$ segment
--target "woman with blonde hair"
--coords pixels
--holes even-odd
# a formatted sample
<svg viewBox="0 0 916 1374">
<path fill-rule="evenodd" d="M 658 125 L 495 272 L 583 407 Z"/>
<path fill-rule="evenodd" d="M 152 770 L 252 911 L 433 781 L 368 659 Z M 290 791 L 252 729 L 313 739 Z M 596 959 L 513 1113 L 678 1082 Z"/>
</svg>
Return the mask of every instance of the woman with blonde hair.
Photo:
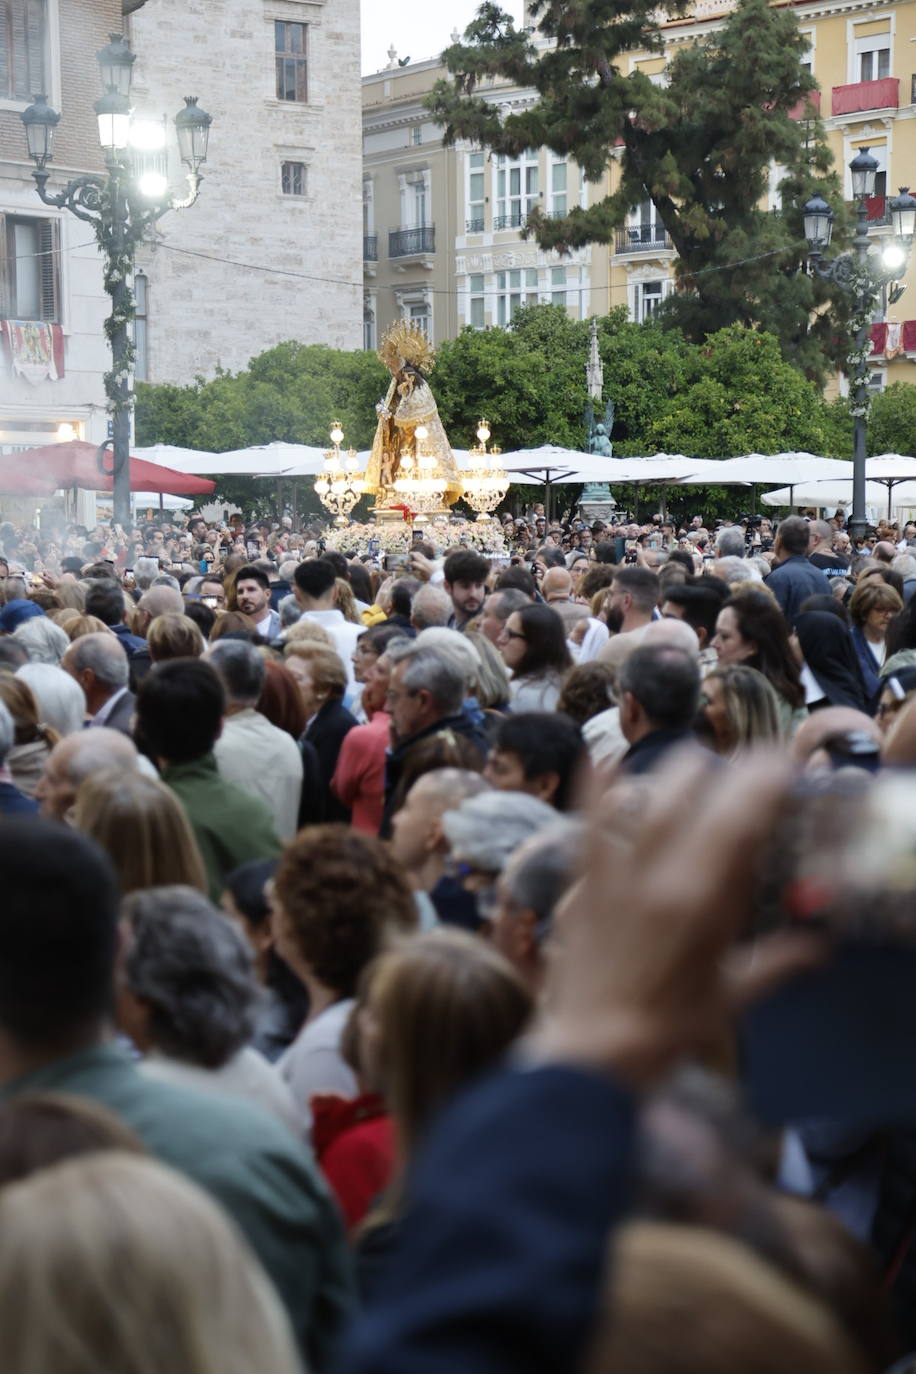
<svg viewBox="0 0 916 1374">
<path fill-rule="evenodd" d="M 62 626 L 71 642 L 84 635 L 96 633 L 114 633 L 99 617 L 80 613 L 76 618 L 69 619 Z"/>
<path fill-rule="evenodd" d="M 179 658 L 198 658 L 204 653 L 206 645 L 199 628 L 192 619 L 182 614 L 173 612 L 159 615 L 153 619 L 147 632 L 147 641 L 152 663 Z"/>
<path fill-rule="evenodd" d="M 36 789 L 51 750 L 60 738 L 57 731 L 41 720 L 36 699 L 28 683 L 18 676 L 3 672 L 0 676 L 0 700 L 8 709 L 13 719 L 15 729 L 14 746 L 6 758 L 13 782 L 26 796 L 34 798 Z"/>
<path fill-rule="evenodd" d="M 463 637 L 477 652 L 479 663 L 475 669 L 471 687 L 481 709 L 485 712 L 503 713 L 508 706 L 510 691 L 510 681 L 501 655 L 489 639 L 481 631 L 467 630 Z"/>
<path fill-rule="evenodd" d="M 47 612 L 48 618 L 66 632 L 67 626 L 82 616 L 82 611 L 74 608 L 61 608 Z"/>
<path fill-rule="evenodd" d="M 81 614 L 84 613 L 86 589 L 83 583 L 62 579 L 56 590 L 65 608 L 72 608 L 78 610 Z"/>
<path fill-rule="evenodd" d="M 74 825 L 107 852 L 117 875 L 122 896 L 134 891 L 169 885 L 187 885 L 207 894 L 208 886 L 204 867 L 195 837 L 183 809 L 172 791 L 159 781 L 140 773 L 105 770 L 86 779 L 77 792 L 74 810 Z"/>
<path fill-rule="evenodd" d="M 284 634 L 284 644 L 289 645 L 300 642 L 312 642 L 320 644 L 332 649 L 335 647 L 334 641 L 326 629 L 315 621 L 303 619 L 298 621 L 287 629 Z"/>
<path fill-rule="evenodd" d="M 339 577 L 336 580 L 336 605 L 347 621 L 360 625 L 362 621 L 356 604 L 356 600 L 350 584 L 346 579 Z"/>
<path fill-rule="evenodd" d="M 532 996 L 512 966 L 493 948 L 461 930 L 444 928 L 415 937 L 380 955 L 368 971 L 360 997 L 359 1028 L 359 1058 L 368 1083 L 382 1093 L 394 1124 L 397 1174 L 392 1189 L 369 1220 L 359 1249 L 363 1283 L 371 1292 L 387 1264 L 400 1221 L 401 1181 L 436 1114 L 460 1091 L 495 1067 L 527 1027 L 533 1011 Z"/>
<path fill-rule="evenodd" d="M 4 1299 L 0 1330 L 0 1366 L 13 1374 L 85 1374 L 90 1370 L 115 1374 L 300 1374 L 290 1325 L 271 1284 L 240 1235 L 214 1203 L 192 1182 L 154 1160 L 117 1151 L 101 1151 L 45 1169 L 0 1191 L 0 1278 Z"/>
<path fill-rule="evenodd" d="M 772 684 L 757 670 L 744 664 L 734 664 L 713 670 L 703 681 L 698 725 L 704 729 L 717 754 L 732 756 L 753 746 L 779 742 L 782 733 L 779 700 Z"/>
</svg>

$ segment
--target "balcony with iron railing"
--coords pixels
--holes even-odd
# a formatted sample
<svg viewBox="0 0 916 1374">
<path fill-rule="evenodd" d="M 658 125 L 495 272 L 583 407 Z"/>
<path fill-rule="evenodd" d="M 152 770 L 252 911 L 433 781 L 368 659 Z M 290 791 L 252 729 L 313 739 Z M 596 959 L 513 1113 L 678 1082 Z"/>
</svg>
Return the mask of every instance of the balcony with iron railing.
<svg viewBox="0 0 916 1374">
<path fill-rule="evenodd" d="M 644 253 L 671 250 L 673 246 L 669 235 L 661 224 L 649 223 L 622 227 L 616 230 L 615 248 L 616 254 Z"/>
<path fill-rule="evenodd" d="M 391 259 L 400 259 L 414 257 L 424 257 L 435 253 L 435 226 L 423 226 L 422 227 L 404 228 L 390 231 L 388 252 Z"/>
<path fill-rule="evenodd" d="M 378 234 L 363 235 L 363 258 L 364 262 L 378 262 Z"/>
<path fill-rule="evenodd" d="M 867 111 L 899 107 L 899 79 L 895 77 L 887 77 L 876 80 L 853 83 L 832 88 L 831 103 L 831 116 L 847 115 Z"/>
</svg>

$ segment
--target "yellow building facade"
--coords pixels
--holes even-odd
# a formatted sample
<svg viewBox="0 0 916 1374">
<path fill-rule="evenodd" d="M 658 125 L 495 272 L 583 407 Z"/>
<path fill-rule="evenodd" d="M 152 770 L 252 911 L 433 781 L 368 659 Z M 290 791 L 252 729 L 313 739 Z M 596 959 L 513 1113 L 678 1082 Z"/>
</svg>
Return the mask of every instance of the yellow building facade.
<svg viewBox="0 0 916 1374">
<path fill-rule="evenodd" d="M 423 324 L 436 342 L 463 328 L 508 324 L 520 304 L 556 302 L 578 319 L 623 305 L 635 322 L 649 318 L 673 287 L 674 251 L 650 201 L 635 207 L 611 244 L 591 246 L 566 257 L 543 251 L 520 233 L 532 208 L 556 215 L 603 198 L 615 185 L 614 155 L 610 156 L 607 181 L 588 185 L 573 162 L 542 148 L 509 160 L 461 144 L 445 149 L 440 130 L 423 110 L 423 99 L 445 70 L 437 60 L 401 67 L 392 51 L 387 69 L 363 79 L 365 344 L 372 347 L 386 326 L 400 316 Z M 867 208 L 876 251 L 892 232 L 886 205 L 900 187 L 916 185 L 916 0 L 887 5 L 871 0 L 813 0 L 793 5 L 819 90 L 819 109 L 847 198 L 852 198 L 848 164 L 860 149 L 868 146 L 879 167 L 875 194 Z M 916 377 L 916 251 L 903 277 L 910 288 L 894 306 L 877 311 L 870 364 L 874 389 Z M 663 83 L 666 64 L 681 47 L 715 31 L 732 7 L 728 0 L 698 0 L 691 17 L 663 25 L 664 54 L 632 53 L 628 65 Z M 535 93 L 494 82 L 479 92 L 511 114 L 535 100 Z M 769 203 L 776 207 L 781 170 L 772 166 Z"/>
</svg>

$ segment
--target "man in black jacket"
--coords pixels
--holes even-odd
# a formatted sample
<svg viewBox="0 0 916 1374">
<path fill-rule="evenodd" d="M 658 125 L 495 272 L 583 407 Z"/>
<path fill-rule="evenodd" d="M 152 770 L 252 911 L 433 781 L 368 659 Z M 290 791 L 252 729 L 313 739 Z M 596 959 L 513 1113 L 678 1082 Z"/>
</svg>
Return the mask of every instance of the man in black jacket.
<svg viewBox="0 0 916 1374">
<path fill-rule="evenodd" d="M 618 681 L 621 729 L 630 746 L 622 761 L 621 768 L 629 774 L 642 774 L 652 770 L 674 748 L 688 743 L 692 737 L 690 732 L 699 704 L 700 675 L 697 658 L 678 646 L 663 643 L 637 648 L 628 656 L 621 668 Z"/>
</svg>

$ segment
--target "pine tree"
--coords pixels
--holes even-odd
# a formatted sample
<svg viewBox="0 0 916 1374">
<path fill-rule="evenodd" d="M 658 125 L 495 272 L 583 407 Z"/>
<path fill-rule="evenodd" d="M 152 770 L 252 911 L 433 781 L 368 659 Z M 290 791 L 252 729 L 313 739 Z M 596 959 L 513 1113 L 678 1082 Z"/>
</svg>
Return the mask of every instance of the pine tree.
<svg viewBox="0 0 916 1374">
<path fill-rule="evenodd" d="M 792 11 L 771 8 L 766 0 L 741 0 L 720 29 L 677 54 L 667 68 L 667 85 L 656 86 L 640 71 L 623 74 L 623 56 L 632 51 L 663 51 L 656 6 L 645 0 L 531 0 L 529 11 L 548 47 L 538 49 L 495 4 L 485 3 L 459 43 L 443 54 L 452 79 L 438 82 L 428 101 L 449 143 L 461 138 L 510 157 L 540 145 L 574 159 L 590 182 L 603 180 L 611 157 L 619 159 L 620 177 L 615 193 L 557 220 L 534 211 L 528 229 L 542 247 L 564 251 L 592 243 L 609 243 L 633 207 L 649 197 L 677 252 L 677 292 L 668 300 L 662 317 L 698 342 L 708 333 L 737 322 L 775 333 L 786 358 L 817 379 L 843 350 L 843 301 L 827 311 L 829 288 L 803 271 L 807 252 L 800 209 L 816 188 L 836 205 L 841 191 L 810 95 L 817 85 L 802 64 L 805 48 Z M 489 78 L 503 78 L 536 92 L 539 100 L 530 108 L 508 116 L 481 92 Z M 781 191 L 784 212 L 764 209 L 772 164 L 784 169 Z M 667 6 L 669 18 L 685 12 L 687 0 Z"/>
</svg>

